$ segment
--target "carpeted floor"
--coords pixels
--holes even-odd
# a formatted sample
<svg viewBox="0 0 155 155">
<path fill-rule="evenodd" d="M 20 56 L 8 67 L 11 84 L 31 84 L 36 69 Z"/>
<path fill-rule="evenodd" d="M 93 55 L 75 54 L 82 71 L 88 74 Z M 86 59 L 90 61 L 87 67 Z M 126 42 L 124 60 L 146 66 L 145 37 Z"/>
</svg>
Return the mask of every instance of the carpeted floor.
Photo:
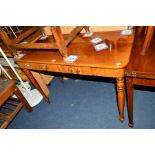
<svg viewBox="0 0 155 155">
<path fill-rule="evenodd" d="M 49 87 L 51 91 L 50 97 L 52 104 L 48 104 L 43 101 L 35 107 L 33 112 L 29 113 L 23 108 L 13 121 L 8 128 L 13 129 L 107 129 L 125 129 L 125 128 L 129 129 L 128 125 L 127 110 L 125 105 L 125 119 L 124 123 L 120 123 L 118 119 L 119 114 L 118 113 L 116 98 L 116 93 L 115 88 L 114 79 L 110 79 L 94 78 L 92 79 L 84 78 L 76 80 L 77 79 L 72 78 L 68 80 L 65 80 L 64 84 L 61 83 L 58 77 L 54 78 L 54 79 Z M 150 89 L 146 88 L 147 89 L 135 89 L 134 108 L 134 121 L 135 125 L 134 128 L 144 129 L 145 128 L 155 128 L 155 88 Z"/>
</svg>

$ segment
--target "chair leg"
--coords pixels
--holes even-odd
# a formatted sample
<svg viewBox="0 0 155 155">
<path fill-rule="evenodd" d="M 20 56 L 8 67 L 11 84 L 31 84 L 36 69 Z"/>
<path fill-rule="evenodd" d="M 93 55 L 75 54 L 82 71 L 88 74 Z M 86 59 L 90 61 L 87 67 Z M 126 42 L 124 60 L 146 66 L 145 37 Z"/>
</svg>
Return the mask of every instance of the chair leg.
<svg viewBox="0 0 155 155">
<path fill-rule="evenodd" d="M 63 82 L 64 84 L 64 78 L 65 77 L 61 76 L 59 78 L 62 84 Z"/>
<path fill-rule="evenodd" d="M 41 93 L 47 103 L 50 103 L 50 101 L 48 97 L 44 92 L 34 77 L 31 72 L 27 69 L 23 69 L 23 70 L 29 79 L 40 93 Z"/>
<path fill-rule="evenodd" d="M 68 51 L 67 50 L 65 41 L 63 36 L 61 30 L 60 26 L 52 26 L 51 29 L 52 32 L 57 45 L 59 50 L 61 54 L 64 58 L 68 56 Z"/>
<path fill-rule="evenodd" d="M 152 37 L 154 32 L 154 26 L 148 26 L 148 27 L 145 39 L 144 44 L 142 50 L 141 55 L 145 55 L 147 49 L 148 49 L 151 42 Z"/>
<path fill-rule="evenodd" d="M 22 103 L 24 107 L 25 107 L 28 112 L 32 112 L 34 110 L 32 108 L 22 94 L 19 90 L 17 86 L 16 85 L 14 92 L 15 94 Z"/>
<path fill-rule="evenodd" d="M 138 35 L 142 34 L 142 33 L 144 30 L 145 26 L 138 26 L 137 29 L 137 33 Z"/>
<path fill-rule="evenodd" d="M 86 33 L 90 33 L 90 27 L 89 26 L 85 26 L 84 28 L 86 32 Z"/>
<path fill-rule="evenodd" d="M 133 89 L 134 89 L 133 86 L 133 79 L 129 77 L 126 78 L 127 93 L 127 100 L 128 114 L 129 123 L 129 127 L 133 127 L 134 126 L 133 119 L 133 94 L 134 96 Z"/>
<path fill-rule="evenodd" d="M 45 94 L 47 96 L 49 96 L 49 92 L 50 93 L 48 88 L 45 82 L 39 73 L 34 71 L 31 71 L 31 73 L 38 83 Z"/>
</svg>

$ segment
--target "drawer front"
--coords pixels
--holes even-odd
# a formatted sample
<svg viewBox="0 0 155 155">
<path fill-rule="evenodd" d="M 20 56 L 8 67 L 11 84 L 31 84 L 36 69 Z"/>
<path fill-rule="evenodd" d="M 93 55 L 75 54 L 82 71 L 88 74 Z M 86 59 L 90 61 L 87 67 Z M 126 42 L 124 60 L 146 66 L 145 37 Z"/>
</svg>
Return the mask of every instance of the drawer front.
<svg viewBox="0 0 155 155">
<path fill-rule="evenodd" d="M 26 63 L 19 63 L 21 62 L 18 63 L 21 68 L 32 69 L 34 69 L 38 70 L 38 64 Z"/>
<path fill-rule="evenodd" d="M 57 65 L 52 65 L 42 64 L 28 63 L 24 63 L 20 64 L 19 62 L 20 67 L 28 69 L 39 70 L 44 71 L 48 71 L 59 72 Z"/>
<path fill-rule="evenodd" d="M 95 68 L 91 68 L 92 75 L 96 76 L 111 77 L 124 77 L 124 69 L 109 69 Z"/>
<path fill-rule="evenodd" d="M 91 69 L 88 67 L 80 67 L 68 66 L 64 66 L 60 65 L 58 66 L 59 72 L 60 72 L 72 74 L 87 75 L 91 75 Z"/>
</svg>

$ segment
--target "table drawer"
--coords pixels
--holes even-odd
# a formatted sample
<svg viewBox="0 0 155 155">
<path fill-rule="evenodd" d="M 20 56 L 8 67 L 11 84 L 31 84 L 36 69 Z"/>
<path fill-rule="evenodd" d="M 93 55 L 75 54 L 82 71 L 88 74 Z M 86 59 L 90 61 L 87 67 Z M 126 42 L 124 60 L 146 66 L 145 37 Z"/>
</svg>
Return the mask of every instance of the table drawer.
<svg viewBox="0 0 155 155">
<path fill-rule="evenodd" d="M 52 65 L 42 64 L 28 63 L 23 63 L 19 65 L 23 68 L 37 70 L 48 71 L 55 72 L 59 72 L 58 66 L 56 65 Z"/>
<path fill-rule="evenodd" d="M 74 66 L 76 67 L 72 66 L 65 66 L 59 65 L 57 66 L 59 70 L 59 72 L 60 72 L 72 74 L 87 75 L 91 75 L 91 69 L 88 67 L 78 67 Z"/>
<path fill-rule="evenodd" d="M 18 63 L 21 68 L 32 69 L 38 69 L 38 64 L 26 63 L 19 63 L 21 62 Z"/>
<path fill-rule="evenodd" d="M 92 75 L 97 76 L 112 77 L 123 77 L 124 75 L 124 69 L 112 69 L 98 68 L 91 68 Z"/>
</svg>

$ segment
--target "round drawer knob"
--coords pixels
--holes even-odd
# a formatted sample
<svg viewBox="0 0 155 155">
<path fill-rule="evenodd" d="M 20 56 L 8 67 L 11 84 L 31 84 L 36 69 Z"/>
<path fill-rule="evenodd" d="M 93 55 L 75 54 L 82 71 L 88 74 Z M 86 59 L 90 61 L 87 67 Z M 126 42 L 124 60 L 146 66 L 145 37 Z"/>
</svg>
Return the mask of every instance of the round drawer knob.
<svg viewBox="0 0 155 155">
<path fill-rule="evenodd" d="M 47 65 L 40 65 L 39 68 L 43 70 L 47 70 Z"/>
<path fill-rule="evenodd" d="M 47 66 L 45 65 L 44 64 L 41 68 L 44 70 L 47 70 Z"/>
<path fill-rule="evenodd" d="M 77 74 L 81 73 L 80 72 L 80 68 L 77 68 Z"/>
<path fill-rule="evenodd" d="M 72 74 L 72 68 L 68 68 L 68 72 L 71 72 Z"/>
</svg>

